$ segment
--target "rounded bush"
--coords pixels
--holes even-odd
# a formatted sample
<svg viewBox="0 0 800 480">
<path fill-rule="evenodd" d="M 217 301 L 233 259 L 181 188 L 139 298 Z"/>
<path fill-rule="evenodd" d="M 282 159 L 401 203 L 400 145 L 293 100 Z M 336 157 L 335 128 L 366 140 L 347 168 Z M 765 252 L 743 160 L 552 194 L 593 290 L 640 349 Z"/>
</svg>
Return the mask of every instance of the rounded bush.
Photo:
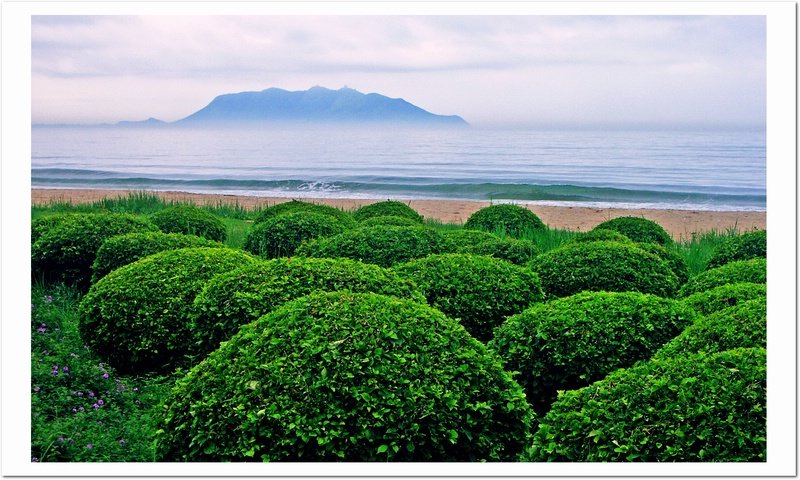
<svg viewBox="0 0 800 480">
<path fill-rule="evenodd" d="M 371 218 L 385 216 L 394 216 L 407 218 L 417 223 L 423 223 L 423 217 L 407 204 L 397 201 L 387 200 L 362 206 L 353 213 L 354 217 L 359 223 Z"/>
<path fill-rule="evenodd" d="M 621 233 L 635 242 L 646 243 L 655 243 L 661 245 L 667 245 L 673 242 L 671 236 L 657 223 L 651 220 L 639 217 L 618 217 L 598 224 L 593 230 L 603 229 L 615 231 Z"/>
<path fill-rule="evenodd" d="M 655 358 L 662 358 L 683 357 L 695 353 L 714 353 L 737 348 L 744 348 L 755 347 L 766 348 L 766 296 L 761 298 L 745 301 L 733 306 L 718 311 L 701 318 L 693 324 L 689 326 L 675 338 L 665 345 L 655 354 Z"/>
<path fill-rule="evenodd" d="M 501 237 L 485 231 L 464 229 L 459 229 L 455 230 L 443 230 L 442 232 L 453 244 L 455 249 L 456 249 L 454 253 L 466 253 L 469 248 L 484 242 L 501 239 Z"/>
<path fill-rule="evenodd" d="M 766 297 L 767 292 L 765 284 L 760 284 L 743 282 L 741 283 L 727 284 L 690 295 L 682 300 L 687 305 L 704 315 L 710 314 L 715 312 L 738 304 L 745 301 Z"/>
<path fill-rule="evenodd" d="M 534 417 L 520 388 L 500 366 L 498 357 L 466 333 L 460 325 L 429 306 L 408 300 L 368 293 L 335 292 L 304 296 L 249 324 L 176 383 L 159 416 L 156 455 L 158 461 L 455 461 L 514 460 L 527 443 Z"/>
<path fill-rule="evenodd" d="M 612 241 L 624 243 L 633 243 L 633 241 L 622 233 L 612 230 L 601 228 L 596 228 L 588 232 L 582 233 L 574 238 L 569 240 L 571 242 L 583 242 L 606 241 Z"/>
<path fill-rule="evenodd" d="M 254 218 L 254 224 L 258 224 L 265 221 L 270 218 L 288 213 L 303 212 L 308 212 L 332 216 L 337 219 L 347 228 L 353 228 L 357 225 L 353 215 L 340 209 L 331 206 L 295 200 L 280 203 L 264 209 Z"/>
<path fill-rule="evenodd" d="M 410 218 L 396 215 L 386 215 L 384 216 L 377 216 L 368 218 L 360 222 L 359 226 L 363 227 L 387 225 L 392 226 L 417 226 L 421 223 Z"/>
<path fill-rule="evenodd" d="M 294 257 L 253 263 L 215 277 L 208 282 L 200 294 L 195 298 L 190 317 L 195 339 L 194 344 L 201 355 L 216 349 L 220 342 L 227 340 L 235 334 L 242 325 L 249 323 L 289 301 L 317 291 L 331 291 L 348 290 L 354 292 L 369 292 L 408 298 L 424 303 L 425 299 L 417 290 L 415 285 L 387 269 L 349 259 L 306 258 Z"/>
<path fill-rule="evenodd" d="M 210 279 L 217 275 L 255 261 L 255 258 L 241 251 L 228 248 L 187 248 L 156 253 L 111 272 L 94 284 L 79 305 L 79 325 L 81 336 L 87 344 L 112 366 L 122 373 L 144 373 L 151 372 L 166 373 L 185 363 L 185 355 L 189 352 L 192 340 L 188 315 L 195 297 Z"/>
<path fill-rule="evenodd" d="M 31 248 L 32 274 L 37 278 L 41 278 L 48 282 L 62 282 L 75 285 L 82 289 L 89 287 L 92 273 L 92 267 L 97 251 L 108 238 L 126 233 L 156 231 L 157 227 L 145 219 L 127 214 L 76 214 L 62 219 L 41 234 Z"/>
<path fill-rule="evenodd" d="M 591 462 L 633 461 L 652 462 L 721 462 L 766 461 L 766 350 L 758 348 L 733 350 L 710 355 L 697 355 L 645 362 L 629 369 L 619 370 L 592 385 L 562 394 L 541 422 L 534 436 L 532 448 L 520 458 L 524 461 L 568 461 Z"/>
<path fill-rule="evenodd" d="M 153 231 L 127 234 L 113 237 L 106 240 L 97 251 L 96 258 L 92 265 L 92 283 L 96 283 L 101 278 L 113 270 L 136 261 L 149 255 L 167 250 L 173 250 L 192 247 L 225 247 L 220 243 L 193 235 L 157 232 Z"/>
<path fill-rule="evenodd" d="M 537 245 L 533 242 L 529 240 L 517 239 L 508 237 L 503 239 L 488 240 L 480 243 L 474 246 L 468 247 L 463 250 L 466 253 L 481 255 L 488 255 L 500 259 L 508 261 L 517 265 L 524 265 L 529 262 L 541 252 Z"/>
<path fill-rule="evenodd" d="M 558 391 L 578 388 L 600 379 L 616 369 L 631 366 L 637 361 L 647 359 L 662 346 L 677 335 L 698 317 L 697 312 L 678 301 L 635 292 L 584 292 L 572 296 L 534 305 L 517 315 L 511 316 L 497 330 L 488 347 L 497 352 L 503 359 L 506 370 L 520 372 L 515 378 L 525 390 L 529 402 L 538 413 L 545 412 L 556 397 Z"/>
<path fill-rule="evenodd" d="M 706 269 L 712 269 L 734 261 L 747 260 L 757 258 L 766 258 L 767 244 L 766 230 L 745 233 L 729 238 L 717 247 L 711 257 L 707 265 Z"/>
<path fill-rule="evenodd" d="M 149 216 L 151 220 L 163 233 L 177 233 L 195 235 L 215 241 L 224 242 L 227 236 L 227 228 L 220 218 L 208 211 L 193 205 L 184 204 L 165 208 Z"/>
<path fill-rule="evenodd" d="M 687 297 L 695 293 L 706 291 L 722 285 L 746 282 L 766 284 L 766 259 L 750 259 L 752 260 L 735 261 L 710 270 L 707 270 L 691 278 L 681 288 L 678 294 L 681 297 Z"/>
<path fill-rule="evenodd" d="M 243 248 L 244 250 L 268 259 L 272 258 L 292 256 L 299 245 L 304 241 L 320 237 L 329 237 L 343 232 L 347 229 L 334 216 L 304 211 L 298 211 L 269 218 L 253 226 L 248 233 Z"/>
<path fill-rule="evenodd" d="M 678 279 L 666 263 L 657 256 L 632 245 L 614 242 L 599 241 L 584 243 L 568 243 L 536 257 L 529 265 L 539 276 L 545 293 L 552 297 L 564 297 L 583 291 L 635 291 L 643 293 L 650 293 L 663 297 L 674 296 L 678 286 Z"/>
<path fill-rule="evenodd" d="M 349 258 L 386 267 L 399 263 L 437 253 L 452 251 L 453 246 L 442 234 L 435 230 L 421 227 L 377 226 L 354 229 L 332 237 L 314 239 L 303 243 L 294 253 L 298 256 L 336 258 Z"/>
<path fill-rule="evenodd" d="M 678 286 L 685 284 L 689 278 L 689 272 L 688 265 L 684 256 L 673 250 L 654 243 L 637 243 L 636 246 L 641 249 L 658 257 L 663 260 L 676 276 L 678 280 Z"/>
<path fill-rule="evenodd" d="M 538 216 L 528 209 L 517 205 L 509 204 L 498 204 L 480 209 L 470 216 L 464 225 L 464 229 L 472 229 L 493 232 L 503 232 L 508 235 L 516 237 L 527 231 L 547 229 L 545 225 Z"/>
<path fill-rule="evenodd" d="M 414 282 L 425 296 L 429 304 L 462 324 L 469 333 L 479 340 L 485 341 L 491 338 L 493 329 L 508 316 L 523 310 L 532 303 L 543 301 L 543 296 L 538 277 L 529 270 L 492 257 L 466 254 L 441 254 L 432 255 L 395 266 L 393 270 Z"/>
<path fill-rule="evenodd" d="M 53 214 L 36 219 L 31 222 L 31 244 L 35 243 L 44 233 L 76 216 L 76 214 Z"/>
</svg>

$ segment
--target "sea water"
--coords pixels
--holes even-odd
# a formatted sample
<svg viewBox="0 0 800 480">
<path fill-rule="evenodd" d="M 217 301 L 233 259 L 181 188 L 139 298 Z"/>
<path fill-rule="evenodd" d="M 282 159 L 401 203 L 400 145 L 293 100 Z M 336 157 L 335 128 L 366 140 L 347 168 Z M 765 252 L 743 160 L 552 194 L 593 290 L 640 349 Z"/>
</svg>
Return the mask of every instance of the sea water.
<svg viewBox="0 0 800 480">
<path fill-rule="evenodd" d="M 298 198 L 463 199 L 555 205 L 634 208 L 762 211 L 766 210 L 766 157 L 764 130 L 709 131 L 685 130 L 510 130 L 467 128 L 463 129 L 321 128 L 228 128 L 222 129 L 90 127 L 32 127 L 31 181 L 34 188 L 79 188 L 157 190 Z"/>
</svg>

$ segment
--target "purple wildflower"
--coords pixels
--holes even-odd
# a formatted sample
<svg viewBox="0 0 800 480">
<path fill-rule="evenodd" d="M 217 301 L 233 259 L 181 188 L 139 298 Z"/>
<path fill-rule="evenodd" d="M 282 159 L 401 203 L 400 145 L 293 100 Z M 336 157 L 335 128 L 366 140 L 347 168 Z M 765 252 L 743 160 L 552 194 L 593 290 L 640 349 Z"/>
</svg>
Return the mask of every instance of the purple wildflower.
<svg viewBox="0 0 800 480">
<path fill-rule="evenodd" d="M 101 406 L 105 403 L 104 400 L 100 399 L 98 399 L 97 404 L 101 405 Z"/>
<path fill-rule="evenodd" d="M 88 396 L 93 398 L 95 395 L 93 391 L 89 391 L 88 394 Z"/>
<path fill-rule="evenodd" d="M 47 329 L 43 327 L 41 327 L 37 329 L 37 332 L 42 333 L 46 333 Z"/>
<path fill-rule="evenodd" d="M 102 377 L 102 378 L 107 379 L 109 378 L 109 374 L 108 373 L 104 373 Z"/>
<path fill-rule="evenodd" d="M 78 411 L 83 411 L 85 410 L 83 406 L 79 406 L 78 409 Z"/>
<path fill-rule="evenodd" d="M 80 397 L 84 396 L 83 395 L 83 392 L 79 391 L 75 393 L 77 394 L 76 395 Z"/>
<path fill-rule="evenodd" d="M 90 443 L 86 445 L 87 450 L 88 449 L 92 449 L 93 448 L 93 444 Z"/>
<path fill-rule="evenodd" d="M 62 371 L 65 372 L 69 372 L 69 367 L 67 366 L 63 366 Z"/>
<path fill-rule="evenodd" d="M 59 444 L 64 442 L 64 440 L 63 436 L 59 436 L 57 440 Z"/>
<path fill-rule="evenodd" d="M 91 406 L 96 409 L 100 408 L 100 404 L 99 406 L 98 403 L 95 403 Z"/>
<path fill-rule="evenodd" d="M 40 391 L 40 387 L 39 386 L 35 386 L 33 389 L 35 393 L 38 393 Z"/>
<path fill-rule="evenodd" d="M 34 463 L 38 463 L 39 461 L 38 457 L 32 457 L 32 460 L 30 460 Z"/>
</svg>

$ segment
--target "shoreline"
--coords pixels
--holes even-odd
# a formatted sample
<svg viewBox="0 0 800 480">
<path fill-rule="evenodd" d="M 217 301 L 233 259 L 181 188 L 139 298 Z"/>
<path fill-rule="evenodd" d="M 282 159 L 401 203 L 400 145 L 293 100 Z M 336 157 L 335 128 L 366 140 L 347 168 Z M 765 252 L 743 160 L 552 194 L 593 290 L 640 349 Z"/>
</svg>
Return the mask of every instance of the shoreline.
<svg viewBox="0 0 800 480">
<path fill-rule="evenodd" d="M 622 216 L 634 216 L 647 218 L 658 223 L 677 240 L 690 239 L 692 235 L 714 230 L 723 231 L 734 228 L 742 232 L 758 229 L 766 229 L 766 211 L 713 211 L 634 208 L 605 208 L 566 206 L 551 206 L 514 202 L 533 211 L 550 227 L 584 232 L 590 230 L 603 221 Z M 444 223 L 463 223 L 476 211 L 491 204 L 484 200 L 467 200 L 415 199 L 402 200 L 425 217 L 435 219 Z M 217 203 L 237 205 L 251 209 L 257 206 L 268 206 L 292 200 L 293 197 L 265 197 L 223 194 L 203 194 L 173 191 L 159 191 L 147 190 L 146 193 L 156 195 L 167 201 L 185 201 L 200 205 Z M 126 197 L 129 193 L 143 192 L 140 190 L 78 189 L 61 189 L 31 188 L 31 206 L 44 205 L 54 201 L 61 201 L 77 204 L 91 203 L 106 198 Z M 329 198 L 294 198 L 300 200 L 328 205 L 352 211 L 364 205 L 381 201 L 376 199 Z"/>
</svg>

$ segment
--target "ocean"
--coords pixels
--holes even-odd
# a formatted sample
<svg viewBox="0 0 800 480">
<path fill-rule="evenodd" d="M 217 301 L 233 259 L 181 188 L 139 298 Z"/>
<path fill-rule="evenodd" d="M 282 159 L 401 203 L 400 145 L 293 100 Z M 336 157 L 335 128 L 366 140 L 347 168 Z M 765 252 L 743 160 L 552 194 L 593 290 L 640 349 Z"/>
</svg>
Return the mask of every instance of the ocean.
<svg viewBox="0 0 800 480">
<path fill-rule="evenodd" d="M 766 135 L 764 130 L 709 131 L 647 130 L 616 131 L 569 130 L 417 129 L 358 128 L 346 129 L 196 129 L 172 127 L 150 128 L 33 126 L 32 131 L 31 183 L 33 188 L 77 188 L 159 190 L 294 198 L 461 199 L 572 206 L 732 211 L 766 211 Z"/>
</svg>

